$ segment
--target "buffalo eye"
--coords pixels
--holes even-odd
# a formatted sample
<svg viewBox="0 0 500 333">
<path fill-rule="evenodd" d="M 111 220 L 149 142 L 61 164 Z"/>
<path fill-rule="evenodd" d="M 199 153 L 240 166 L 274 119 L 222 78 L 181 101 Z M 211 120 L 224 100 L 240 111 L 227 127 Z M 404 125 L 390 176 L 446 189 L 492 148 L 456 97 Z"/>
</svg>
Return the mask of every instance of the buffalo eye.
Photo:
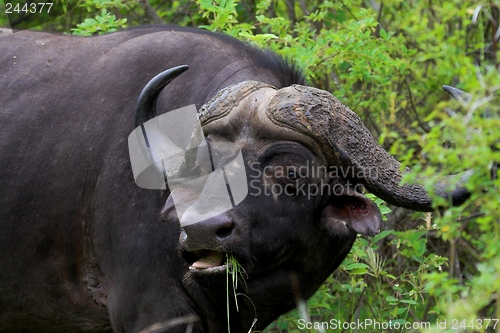
<svg viewBox="0 0 500 333">
<path fill-rule="evenodd" d="M 303 170 L 299 168 L 290 168 L 288 169 L 287 178 L 290 180 L 295 182 L 300 180 L 303 179 L 307 178 L 307 176 Z"/>
<path fill-rule="evenodd" d="M 295 170 L 289 170 L 288 173 L 288 179 L 292 180 L 293 181 L 297 180 L 299 179 L 299 175 L 297 171 Z"/>
</svg>

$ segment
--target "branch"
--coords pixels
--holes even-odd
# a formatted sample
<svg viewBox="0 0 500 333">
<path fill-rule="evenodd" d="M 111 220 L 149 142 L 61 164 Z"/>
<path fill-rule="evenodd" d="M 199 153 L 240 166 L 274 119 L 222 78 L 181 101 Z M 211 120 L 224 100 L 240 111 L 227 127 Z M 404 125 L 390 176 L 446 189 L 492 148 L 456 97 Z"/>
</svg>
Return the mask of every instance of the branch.
<svg viewBox="0 0 500 333">
<path fill-rule="evenodd" d="M 382 12 L 383 8 L 383 2 L 381 2 L 379 6 L 378 14 L 377 19 L 378 24 L 376 28 L 375 35 L 377 38 L 380 37 L 380 29 L 384 28 L 383 27 L 381 21 Z"/>
<path fill-rule="evenodd" d="M 300 6 L 302 11 L 304 15 L 305 16 L 311 15 L 310 14 L 310 13 L 305 2 L 303 1 L 305 0 L 299 0 Z"/>
<path fill-rule="evenodd" d="M 358 19 L 352 12 L 345 4 L 342 0 L 340 0 L 340 1 L 343 6 L 353 18 L 357 21 L 359 21 Z"/>
<path fill-rule="evenodd" d="M 291 30 L 293 30 L 295 26 L 296 22 L 295 4 L 295 0 L 285 0 L 286 5 L 287 7 L 287 11 L 288 17 L 291 23 Z"/>
<path fill-rule="evenodd" d="M 165 23 L 158 15 L 153 7 L 149 4 L 148 0 L 140 0 L 140 3 L 142 3 L 145 13 L 146 18 L 151 22 L 155 24 L 165 24 Z"/>
<path fill-rule="evenodd" d="M 420 118 L 417 111 L 416 105 L 415 105 L 413 97 L 409 83 L 407 77 L 404 81 L 405 84 L 407 88 L 407 90 L 409 97 L 411 108 L 410 108 L 413 112 L 416 119 L 421 129 L 422 128 L 426 133 L 430 132 L 430 130 L 428 126 L 420 120 Z"/>
</svg>

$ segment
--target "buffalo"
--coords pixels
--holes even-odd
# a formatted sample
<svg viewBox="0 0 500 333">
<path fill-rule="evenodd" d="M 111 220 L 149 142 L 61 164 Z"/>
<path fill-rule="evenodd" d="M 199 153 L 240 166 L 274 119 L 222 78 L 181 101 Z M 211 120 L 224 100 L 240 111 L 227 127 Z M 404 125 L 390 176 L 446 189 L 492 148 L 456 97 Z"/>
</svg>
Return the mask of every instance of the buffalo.
<svg viewBox="0 0 500 333">
<path fill-rule="evenodd" d="M 145 26 L 96 37 L 76 37 L 29 31 L 11 33 L 0 31 L 0 287 L 0 332 L 134 332 L 160 330 L 171 332 L 245 332 L 264 329 L 273 319 L 295 307 L 297 299 L 308 299 L 346 257 L 358 233 L 372 236 L 379 231 L 381 217 L 377 206 L 362 194 L 367 190 L 394 205 L 422 211 L 432 210 L 432 202 L 421 185 L 400 185 L 402 174 L 400 164 L 379 146 L 357 116 L 330 93 L 308 86 L 299 68 L 270 51 L 260 50 L 227 36 L 197 29 L 168 26 Z M 160 116 L 193 104 L 203 131 L 201 137 L 190 136 L 174 177 L 160 164 L 153 165 L 162 177 L 157 190 L 137 186 L 141 182 L 131 162 L 130 137 Z M 203 176 L 207 185 L 219 174 L 230 195 L 230 205 L 222 204 L 228 197 L 213 191 L 205 197 L 206 187 L 193 189 L 192 183 Z M 233 291 L 226 281 L 229 256 L 239 261 L 243 282 Z M 459 204 L 468 197 L 464 189 L 446 192 L 446 182 L 437 185 L 435 193 Z M 244 175 L 243 182 L 230 183 L 234 174 Z M 186 199 L 190 204 L 178 213 Z M 227 297 L 228 292 L 245 296 Z M 151 149 L 148 143 L 140 149 Z M 151 131 L 147 141 L 154 139 Z"/>
</svg>

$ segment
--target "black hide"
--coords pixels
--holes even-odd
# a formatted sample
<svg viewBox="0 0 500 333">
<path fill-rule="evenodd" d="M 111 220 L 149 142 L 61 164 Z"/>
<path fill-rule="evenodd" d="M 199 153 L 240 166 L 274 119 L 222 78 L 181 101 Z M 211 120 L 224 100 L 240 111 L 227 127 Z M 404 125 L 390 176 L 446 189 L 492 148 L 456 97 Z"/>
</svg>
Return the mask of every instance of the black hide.
<svg viewBox="0 0 500 333">
<path fill-rule="evenodd" d="M 190 314 L 198 316 L 193 332 L 227 332 L 225 275 L 201 276 L 189 273 L 188 267 L 194 260 L 182 236 L 169 194 L 139 188 L 134 182 L 128 154 L 127 137 L 134 128 L 134 107 L 142 88 L 153 76 L 170 67 L 185 64 L 191 68 L 167 86 L 158 99 L 158 114 L 194 103 L 198 108 L 226 86 L 246 80 L 262 81 L 278 88 L 305 81 L 299 72 L 274 54 L 254 49 L 231 38 L 199 30 L 166 26 L 152 26 L 131 29 L 98 37 L 82 38 L 26 31 L 0 37 L 0 332 L 134 332 Z M 237 207 L 220 218 L 229 220 L 235 237 L 212 246 L 236 256 L 248 273 L 246 284 L 240 282 L 240 289 L 253 303 L 240 296 L 240 311 L 236 312 L 231 298 L 231 332 L 247 332 L 257 314 L 256 330 L 262 329 L 278 316 L 294 307 L 297 298 L 308 298 L 340 263 L 351 248 L 356 234 L 353 230 L 337 235 L 321 221 L 335 198 L 320 195 L 309 198 L 299 194 L 277 201 L 271 196 L 249 196 Z M 256 161 L 263 166 L 280 164 L 284 159 L 298 167 L 317 158 L 302 145 L 292 142 L 268 142 L 265 147 L 250 145 L 242 148 L 247 166 Z M 182 231 L 188 236 L 198 233 L 194 224 Z M 187 324 L 180 324 L 167 332 L 185 332 Z M 346 217 L 345 210 L 337 209 L 339 218 Z M 350 200 L 341 200 L 341 205 L 350 205 Z M 288 180 L 270 178 L 274 183 Z M 300 180 L 313 183 L 319 179 Z"/>
</svg>

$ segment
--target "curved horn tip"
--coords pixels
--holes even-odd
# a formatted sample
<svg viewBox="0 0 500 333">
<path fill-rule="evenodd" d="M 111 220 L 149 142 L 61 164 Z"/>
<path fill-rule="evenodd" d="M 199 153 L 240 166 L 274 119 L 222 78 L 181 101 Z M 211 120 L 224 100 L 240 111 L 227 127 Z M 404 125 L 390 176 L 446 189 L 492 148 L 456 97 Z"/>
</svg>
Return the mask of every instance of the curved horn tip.
<svg viewBox="0 0 500 333">
<path fill-rule="evenodd" d="M 468 199 L 470 198 L 471 194 L 467 189 L 461 187 L 452 192 L 451 195 L 452 205 L 454 206 L 458 206 L 462 204 Z"/>
<path fill-rule="evenodd" d="M 462 100 L 469 101 L 470 100 L 472 96 L 469 94 L 457 88 L 451 86 L 445 85 L 444 86 L 443 84 L 442 89 L 456 99 L 459 100 L 459 96 Z"/>
<path fill-rule="evenodd" d="M 158 74 L 147 83 L 142 90 L 136 104 L 135 113 L 135 127 L 137 127 L 156 116 L 156 101 L 163 88 L 170 82 L 189 68 L 189 65 L 180 65 L 168 69 Z"/>
</svg>

